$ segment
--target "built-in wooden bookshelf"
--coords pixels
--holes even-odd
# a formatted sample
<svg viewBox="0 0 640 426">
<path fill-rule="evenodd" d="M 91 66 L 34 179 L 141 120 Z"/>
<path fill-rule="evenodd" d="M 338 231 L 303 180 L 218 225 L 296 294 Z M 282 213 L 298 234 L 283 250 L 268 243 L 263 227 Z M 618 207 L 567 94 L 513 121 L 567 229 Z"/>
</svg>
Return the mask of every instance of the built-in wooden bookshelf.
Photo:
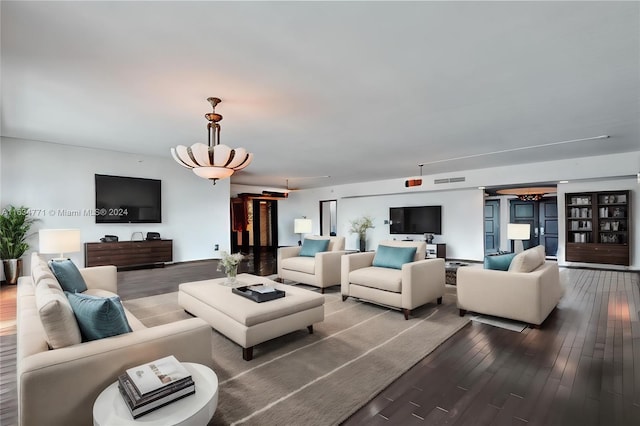
<svg viewBox="0 0 640 426">
<path fill-rule="evenodd" d="M 604 191 L 600 192 L 570 193 L 566 194 L 566 261 L 623 265 L 629 266 L 630 257 L 629 232 L 631 225 L 631 212 L 630 191 Z"/>
</svg>

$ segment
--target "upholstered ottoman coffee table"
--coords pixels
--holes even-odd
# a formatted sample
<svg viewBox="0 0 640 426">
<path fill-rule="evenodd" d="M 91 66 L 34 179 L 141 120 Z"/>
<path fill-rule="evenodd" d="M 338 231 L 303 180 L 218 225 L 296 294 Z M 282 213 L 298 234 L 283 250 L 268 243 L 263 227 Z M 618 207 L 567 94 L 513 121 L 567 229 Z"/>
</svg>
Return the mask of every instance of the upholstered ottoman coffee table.
<svg viewBox="0 0 640 426">
<path fill-rule="evenodd" d="M 313 334 L 313 324 L 324 321 L 324 295 L 298 287 L 277 283 L 269 279 L 248 274 L 239 274 L 237 280 L 245 285 L 265 284 L 286 292 L 285 297 L 260 303 L 233 293 L 231 287 L 224 286 L 225 278 L 184 283 L 179 285 L 178 301 L 181 307 L 189 313 L 206 321 L 216 330 L 241 346 L 243 358 L 248 361 L 253 358 L 253 347 L 258 344 L 306 327 Z"/>
</svg>

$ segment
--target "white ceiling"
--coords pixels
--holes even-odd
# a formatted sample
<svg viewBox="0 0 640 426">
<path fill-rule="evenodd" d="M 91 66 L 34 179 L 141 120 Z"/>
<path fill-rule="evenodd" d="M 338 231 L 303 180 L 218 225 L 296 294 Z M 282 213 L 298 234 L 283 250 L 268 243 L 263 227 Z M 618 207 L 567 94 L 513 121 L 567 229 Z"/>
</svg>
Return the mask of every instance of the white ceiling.
<svg viewBox="0 0 640 426">
<path fill-rule="evenodd" d="M 471 158 L 424 165 L 424 174 L 441 173 L 519 163 L 640 150 L 640 2 L 23 2 L 1 1 L 2 136 L 109 149 L 137 154 L 170 157 L 170 146 L 206 141 L 207 96 L 217 96 L 223 100 L 216 110 L 223 115 L 221 141 L 232 147 L 243 146 L 256 155 L 251 166 L 233 176 L 232 183 L 285 187 L 287 177 L 294 188 L 398 178 L 418 174 L 418 164 L 467 156 Z M 520 150 L 513 149 L 595 136 L 609 134 L 609 139 Z M 294 179 L 330 174 L 330 179 Z M 472 155 L 506 150 L 506 153 L 476 157 Z"/>
</svg>

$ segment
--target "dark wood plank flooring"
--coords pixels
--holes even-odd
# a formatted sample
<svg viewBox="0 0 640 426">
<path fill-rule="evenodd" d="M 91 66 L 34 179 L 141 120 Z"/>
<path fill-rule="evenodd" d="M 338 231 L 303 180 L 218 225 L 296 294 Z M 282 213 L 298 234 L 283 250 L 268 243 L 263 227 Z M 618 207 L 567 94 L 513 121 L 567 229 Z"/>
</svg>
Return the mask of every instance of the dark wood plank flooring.
<svg viewBox="0 0 640 426">
<path fill-rule="evenodd" d="M 179 283 L 223 277 L 225 272 L 217 271 L 218 261 L 202 260 L 175 264 L 160 268 L 118 271 L 118 291 L 121 299 L 126 300 L 178 291 Z M 238 273 L 249 273 L 261 276 L 267 276 L 275 273 L 275 255 L 271 252 L 262 252 L 255 254 L 245 255 L 238 268 Z"/>
<path fill-rule="evenodd" d="M 566 295 L 541 328 L 518 333 L 478 323 L 468 325 L 406 373 L 346 421 L 344 425 L 378 424 L 401 425 L 419 424 L 494 425 L 640 425 L 640 301 L 638 273 L 577 269 L 565 270 L 568 279 Z M 124 300 L 176 291 L 179 283 L 222 276 L 215 261 L 199 261 L 168 266 L 164 268 L 118 272 L 119 292 Z M 15 288 L 3 286 L 0 295 L 0 316 L 4 335 L 0 335 L 0 425 L 15 425 L 17 409 L 15 378 L 15 327 L 10 322 L 15 316 Z M 243 261 L 239 271 L 267 275 L 276 272 L 272 254 Z"/>
<path fill-rule="evenodd" d="M 638 274 L 584 269 L 565 270 L 568 281 L 565 297 L 539 329 L 528 329 L 520 333 L 472 322 L 406 373 L 346 421 L 343 425 L 407 425 L 411 424 L 488 425 L 640 425 L 640 303 Z"/>
</svg>

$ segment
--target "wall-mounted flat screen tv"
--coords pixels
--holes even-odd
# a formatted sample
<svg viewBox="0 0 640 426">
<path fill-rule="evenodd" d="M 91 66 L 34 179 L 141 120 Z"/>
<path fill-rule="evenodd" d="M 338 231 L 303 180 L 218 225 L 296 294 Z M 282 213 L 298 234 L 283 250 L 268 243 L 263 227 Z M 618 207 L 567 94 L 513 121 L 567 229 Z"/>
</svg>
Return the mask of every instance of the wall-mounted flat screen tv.
<svg viewBox="0 0 640 426">
<path fill-rule="evenodd" d="M 161 223 L 161 180 L 104 175 L 96 174 L 95 179 L 96 207 L 95 215 L 96 223 Z"/>
<path fill-rule="evenodd" d="M 423 234 L 427 233 L 434 234 L 442 234 L 441 217 L 441 206 L 413 206 L 409 207 L 390 207 L 390 234 Z"/>
</svg>

